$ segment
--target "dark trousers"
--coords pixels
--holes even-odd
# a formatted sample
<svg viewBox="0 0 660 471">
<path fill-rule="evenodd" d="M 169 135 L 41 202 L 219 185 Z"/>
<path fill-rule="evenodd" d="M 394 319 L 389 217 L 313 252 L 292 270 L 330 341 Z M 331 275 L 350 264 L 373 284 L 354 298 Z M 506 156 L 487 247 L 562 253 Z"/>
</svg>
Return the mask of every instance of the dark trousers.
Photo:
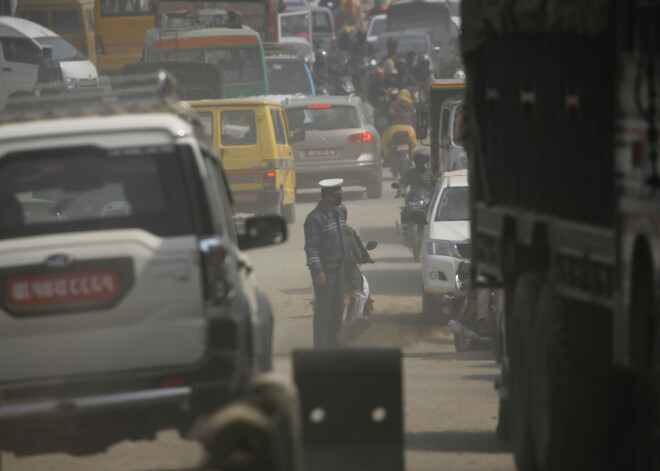
<svg viewBox="0 0 660 471">
<path fill-rule="evenodd" d="M 314 283 L 315 304 L 313 324 L 313 330 L 314 348 L 338 347 L 344 305 L 345 283 L 345 277 L 343 267 L 339 269 L 323 269 L 326 277 L 326 282 L 324 286 L 319 286 Z"/>
</svg>

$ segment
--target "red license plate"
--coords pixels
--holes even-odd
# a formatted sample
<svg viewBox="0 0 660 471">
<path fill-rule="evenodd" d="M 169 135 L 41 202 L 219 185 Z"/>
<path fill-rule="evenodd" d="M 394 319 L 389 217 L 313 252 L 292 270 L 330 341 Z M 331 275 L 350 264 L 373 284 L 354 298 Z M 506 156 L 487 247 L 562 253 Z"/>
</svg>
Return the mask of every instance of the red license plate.
<svg viewBox="0 0 660 471">
<path fill-rule="evenodd" d="M 315 149 L 311 150 L 307 150 L 306 152 L 306 156 L 309 157 L 328 157 L 337 156 L 337 149 Z"/>
<path fill-rule="evenodd" d="M 113 268 L 103 268 L 53 273 L 47 273 L 11 276 L 6 279 L 6 297 L 8 304 L 14 307 L 24 307 L 105 300 L 114 298 L 119 293 L 117 269 Z"/>
<path fill-rule="evenodd" d="M 399 151 L 404 151 L 402 150 L 408 151 L 409 149 L 409 145 L 407 144 L 398 144 L 396 148 Z"/>
<path fill-rule="evenodd" d="M 234 201 L 239 202 L 256 202 L 257 200 L 257 194 L 253 193 L 235 193 L 233 196 Z"/>
</svg>

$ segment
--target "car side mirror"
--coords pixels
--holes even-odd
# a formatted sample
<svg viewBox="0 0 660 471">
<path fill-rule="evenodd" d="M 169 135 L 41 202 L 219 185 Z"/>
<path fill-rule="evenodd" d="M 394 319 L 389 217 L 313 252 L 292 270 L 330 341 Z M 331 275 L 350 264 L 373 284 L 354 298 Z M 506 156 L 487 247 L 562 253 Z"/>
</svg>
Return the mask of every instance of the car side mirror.
<svg viewBox="0 0 660 471">
<path fill-rule="evenodd" d="M 304 141 L 306 137 L 306 131 L 303 129 L 295 129 L 291 134 L 291 142 L 293 143 L 297 142 Z"/>
<path fill-rule="evenodd" d="M 365 248 L 368 250 L 372 250 L 377 247 L 378 243 L 377 241 L 370 241 L 366 244 Z"/>
<path fill-rule="evenodd" d="M 287 228 L 285 219 L 278 215 L 269 215 L 265 216 L 252 217 L 245 220 L 244 229 L 242 233 L 238 235 L 238 242 L 240 250 L 245 250 L 283 243 L 287 238 Z"/>
<path fill-rule="evenodd" d="M 418 140 L 423 140 L 427 138 L 428 134 L 428 125 L 429 121 L 428 120 L 429 116 L 427 111 L 421 111 L 416 114 L 416 132 Z"/>
<path fill-rule="evenodd" d="M 392 182 L 390 186 L 394 189 L 398 189 L 399 187 L 398 183 L 396 182 Z"/>
<path fill-rule="evenodd" d="M 410 221 L 415 224 L 420 225 L 426 225 L 427 223 L 426 216 L 427 218 L 426 212 L 422 211 L 411 211 L 409 214 Z"/>
</svg>

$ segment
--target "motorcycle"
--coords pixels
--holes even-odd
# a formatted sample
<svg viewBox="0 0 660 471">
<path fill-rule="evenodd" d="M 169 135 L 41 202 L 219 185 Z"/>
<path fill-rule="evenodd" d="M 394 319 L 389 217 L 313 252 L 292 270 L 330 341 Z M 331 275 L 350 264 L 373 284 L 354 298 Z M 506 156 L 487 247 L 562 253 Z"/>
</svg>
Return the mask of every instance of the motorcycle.
<svg viewBox="0 0 660 471">
<path fill-rule="evenodd" d="M 415 261 L 420 261 L 421 248 L 423 243 L 424 225 L 417 221 L 425 220 L 428 205 L 430 198 L 430 191 L 423 189 L 414 189 L 407 193 L 403 193 L 405 205 L 400 207 L 401 211 L 401 223 L 397 222 L 397 232 L 400 233 L 405 245 L 411 250 Z M 400 190 L 398 182 L 392 182 L 391 188 Z"/>
<path fill-rule="evenodd" d="M 399 175 L 403 175 L 410 166 L 410 155 L 409 155 L 412 144 L 409 133 L 406 131 L 398 131 L 393 134 L 389 144 L 390 152 L 391 167 L 393 178 L 397 178 Z"/>
<path fill-rule="evenodd" d="M 458 266 L 455 278 L 456 289 L 454 294 L 446 296 L 444 301 L 453 305 L 451 317 L 448 326 L 454 334 L 454 345 L 457 352 L 462 352 L 478 350 L 488 350 L 490 346 L 491 329 L 490 328 L 491 316 L 479 319 L 478 291 L 472 287 L 470 276 L 470 261 L 462 261 Z M 488 288 L 480 288 L 488 291 L 481 294 L 487 294 L 489 301 L 489 313 L 492 312 L 495 290 Z"/>
<path fill-rule="evenodd" d="M 368 252 L 374 249 L 378 245 L 376 241 L 370 241 L 364 246 L 356 232 L 355 234 L 349 234 L 351 246 L 349 250 L 349 258 L 346 269 L 346 293 L 345 297 L 346 315 L 346 320 L 350 322 L 363 318 L 369 318 L 373 309 L 373 301 L 370 296 L 369 285 L 365 275 L 361 271 L 359 267 L 364 264 L 376 262 L 370 256 Z"/>
</svg>

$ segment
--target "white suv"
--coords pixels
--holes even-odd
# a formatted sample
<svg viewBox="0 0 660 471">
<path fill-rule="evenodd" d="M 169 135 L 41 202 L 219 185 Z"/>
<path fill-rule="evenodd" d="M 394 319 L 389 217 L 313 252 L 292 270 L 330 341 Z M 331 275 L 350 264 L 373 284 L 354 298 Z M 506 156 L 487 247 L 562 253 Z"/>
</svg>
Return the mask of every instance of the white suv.
<svg viewBox="0 0 660 471">
<path fill-rule="evenodd" d="M 423 316 L 428 317 L 440 316 L 441 305 L 443 295 L 453 293 L 455 289 L 455 280 L 456 270 L 461 261 L 470 259 L 471 255 L 468 182 L 467 169 L 445 173 L 436 189 L 428 210 L 426 231 L 421 253 L 423 288 Z"/>
<path fill-rule="evenodd" d="M 286 239 L 286 224 L 278 215 L 247 219 L 245 236 L 236 235 L 225 174 L 211 146 L 198 139 L 195 128 L 169 111 L 142 111 L 135 114 L 72 117 L 0 125 L 0 400 L 0 448 L 20 454 L 62 451 L 78 454 L 95 453 L 120 440 L 150 438 L 160 429 L 175 427 L 184 433 L 198 416 L 211 412 L 241 393 L 255 373 L 271 369 L 272 315 L 266 296 L 257 289 L 252 265 L 241 249 L 278 243 Z"/>
</svg>

